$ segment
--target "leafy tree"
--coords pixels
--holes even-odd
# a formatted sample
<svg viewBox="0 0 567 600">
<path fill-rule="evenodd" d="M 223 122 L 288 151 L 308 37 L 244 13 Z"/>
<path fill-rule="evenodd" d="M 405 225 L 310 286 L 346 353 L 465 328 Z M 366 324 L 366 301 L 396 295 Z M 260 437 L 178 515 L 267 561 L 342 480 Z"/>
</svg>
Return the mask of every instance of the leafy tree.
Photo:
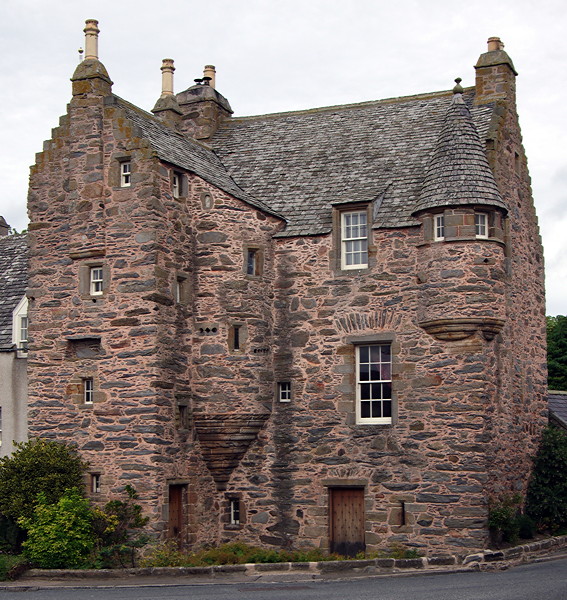
<svg viewBox="0 0 567 600">
<path fill-rule="evenodd" d="M 544 431 L 540 447 L 534 461 L 534 469 L 527 493 L 526 512 L 537 524 L 540 529 L 547 529 L 555 531 L 567 525 L 567 435 L 563 431 L 553 427 L 547 427 Z"/>
<path fill-rule="evenodd" d="M 75 488 L 66 490 L 55 504 L 51 504 L 43 492 L 39 493 L 37 502 L 32 517 L 19 519 L 20 525 L 28 530 L 28 538 L 23 543 L 25 556 L 35 565 L 41 568 L 76 568 L 84 566 L 95 545 L 95 539 L 92 526 L 93 514 L 89 501 L 80 495 L 79 491 Z"/>
<path fill-rule="evenodd" d="M 548 384 L 551 389 L 560 390 L 567 390 L 567 316 L 558 315 L 553 317 L 548 315 L 547 320 L 547 341 L 548 349 L 547 353 L 548 365 Z"/>
<path fill-rule="evenodd" d="M 55 504 L 68 488 L 83 489 L 83 476 L 87 465 L 81 458 L 75 448 L 67 444 L 41 439 L 35 439 L 28 442 L 17 444 L 15 452 L 10 456 L 0 458 L 0 513 L 16 521 L 22 517 L 29 518 L 33 515 L 39 492 L 43 494 L 47 504 Z"/>
</svg>

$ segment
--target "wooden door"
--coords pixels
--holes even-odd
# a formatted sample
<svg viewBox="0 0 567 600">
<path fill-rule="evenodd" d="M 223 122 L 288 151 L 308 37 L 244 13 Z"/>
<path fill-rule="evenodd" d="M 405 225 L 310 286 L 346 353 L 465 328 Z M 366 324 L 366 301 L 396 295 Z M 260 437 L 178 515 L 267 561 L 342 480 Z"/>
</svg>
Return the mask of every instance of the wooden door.
<svg viewBox="0 0 567 600">
<path fill-rule="evenodd" d="M 365 525 L 364 502 L 364 488 L 329 488 L 329 495 L 330 550 L 345 556 L 354 557 L 357 553 L 365 551 Z"/>
<path fill-rule="evenodd" d="M 168 537 L 172 539 L 178 540 L 179 544 L 182 544 L 183 540 L 184 519 L 183 500 L 183 495 L 184 485 L 169 485 L 169 516 Z"/>
</svg>

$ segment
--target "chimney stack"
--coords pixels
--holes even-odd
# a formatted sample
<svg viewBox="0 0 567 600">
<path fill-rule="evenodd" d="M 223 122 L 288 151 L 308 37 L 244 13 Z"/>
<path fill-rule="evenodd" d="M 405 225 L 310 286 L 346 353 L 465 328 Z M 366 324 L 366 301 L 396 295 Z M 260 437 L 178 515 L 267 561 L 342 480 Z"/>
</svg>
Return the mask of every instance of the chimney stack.
<svg viewBox="0 0 567 600">
<path fill-rule="evenodd" d="M 98 27 L 98 21 L 94 19 L 88 19 L 84 30 L 85 36 L 85 60 L 93 59 L 98 61 L 98 35 L 100 31 Z"/>
<path fill-rule="evenodd" d="M 162 90 L 161 97 L 168 96 L 172 96 L 174 93 L 173 74 L 175 70 L 174 63 L 173 59 L 166 58 L 162 60 L 162 65 L 161 69 L 162 73 Z"/>
<path fill-rule="evenodd" d="M 501 41 L 499 37 L 490 37 L 487 42 L 488 48 L 488 52 L 496 51 L 504 49 L 504 45 Z"/>
<path fill-rule="evenodd" d="M 167 58 L 162 60 L 161 73 L 162 71 L 162 89 L 160 97 L 151 111 L 166 124 L 172 128 L 176 128 L 181 117 L 182 113 L 174 93 L 174 89 L 173 74 L 175 70 L 173 59 Z"/>
<path fill-rule="evenodd" d="M 508 55 L 503 49 L 504 45 L 499 37 L 489 37 L 488 42 L 488 51 L 480 55 L 475 67 L 476 72 L 475 87 L 475 104 L 483 104 L 500 100 L 505 100 L 515 106 L 515 79 L 517 74 L 512 61 Z"/>
<path fill-rule="evenodd" d="M 216 87 L 215 83 L 216 71 L 215 66 L 211 65 L 205 65 L 203 73 L 203 77 L 205 78 L 206 77 L 210 78 L 209 84 L 212 88 Z"/>
</svg>

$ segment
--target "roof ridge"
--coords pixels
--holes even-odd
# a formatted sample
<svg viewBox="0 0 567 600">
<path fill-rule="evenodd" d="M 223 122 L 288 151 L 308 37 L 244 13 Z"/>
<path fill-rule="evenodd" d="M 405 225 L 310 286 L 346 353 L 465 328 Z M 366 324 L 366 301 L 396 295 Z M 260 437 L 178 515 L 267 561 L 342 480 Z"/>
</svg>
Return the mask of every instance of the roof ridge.
<svg viewBox="0 0 567 600">
<path fill-rule="evenodd" d="M 232 117 L 225 123 L 229 125 L 233 121 L 247 121 L 269 117 L 278 117 L 292 115 L 299 115 L 312 113 L 316 113 L 341 109 L 358 108 L 383 104 L 390 104 L 408 101 L 448 96 L 452 94 L 451 90 L 431 92 L 406 96 L 393 97 L 389 98 L 351 103 L 310 108 L 255 115 L 247 115 Z M 463 89 L 465 93 L 475 92 L 474 85 Z"/>
</svg>

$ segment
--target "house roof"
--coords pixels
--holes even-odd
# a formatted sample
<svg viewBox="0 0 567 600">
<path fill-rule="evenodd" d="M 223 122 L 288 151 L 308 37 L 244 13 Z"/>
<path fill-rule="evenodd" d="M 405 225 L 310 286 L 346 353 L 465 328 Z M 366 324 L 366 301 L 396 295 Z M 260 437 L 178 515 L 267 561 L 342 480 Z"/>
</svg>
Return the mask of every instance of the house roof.
<svg viewBox="0 0 567 600">
<path fill-rule="evenodd" d="M 126 117 L 131 123 L 139 128 L 140 136 L 146 138 L 160 159 L 196 174 L 211 184 L 237 198 L 270 214 L 280 216 L 269 206 L 260 200 L 255 198 L 236 184 L 216 154 L 203 145 L 171 129 L 157 118 L 139 108 L 116 96 L 112 96 L 113 101 L 124 111 Z"/>
<path fill-rule="evenodd" d="M 548 403 L 550 416 L 550 420 L 566 430 L 567 428 L 567 391 L 551 391 L 550 389 L 548 396 Z"/>
<path fill-rule="evenodd" d="M 212 140 L 213 148 L 238 186 L 288 219 L 288 225 L 278 236 L 311 235 L 331 232 L 332 205 L 359 202 L 375 202 L 374 227 L 397 227 L 417 225 L 412 213 L 419 199 L 426 172 L 452 102 L 452 92 L 439 92 L 430 94 L 309 110 L 251 117 L 231 118 L 221 125 Z M 493 105 L 473 106 L 474 88 L 468 88 L 462 96 L 470 112 L 481 140 L 485 139 L 492 117 Z M 491 188 L 491 199 L 496 196 Z"/>
<path fill-rule="evenodd" d="M 0 237 L 0 351 L 12 348 L 12 313 L 24 295 L 27 285 L 28 278 L 27 269 L 27 235 L 17 234 Z"/>
</svg>

